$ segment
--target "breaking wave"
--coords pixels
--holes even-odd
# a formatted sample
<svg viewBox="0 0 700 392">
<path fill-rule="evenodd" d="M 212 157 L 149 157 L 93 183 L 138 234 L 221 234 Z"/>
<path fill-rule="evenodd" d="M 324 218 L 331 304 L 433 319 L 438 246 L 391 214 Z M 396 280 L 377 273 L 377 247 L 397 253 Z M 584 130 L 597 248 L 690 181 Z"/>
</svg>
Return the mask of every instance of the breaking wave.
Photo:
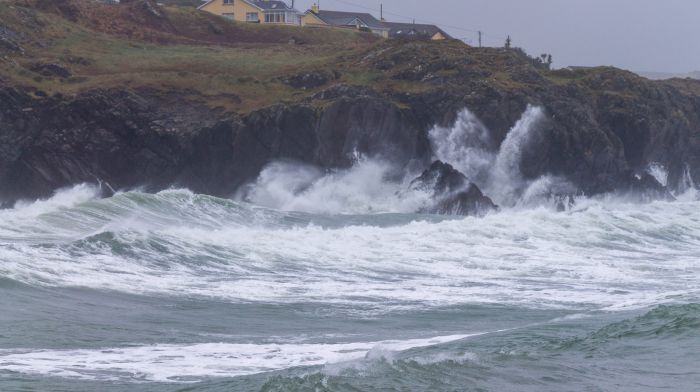
<svg viewBox="0 0 700 392">
<path fill-rule="evenodd" d="M 450 127 L 434 127 L 429 133 L 430 138 L 436 158 L 453 165 L 465 175 L 499 205 L 503 207 L 524 206 L 551 205 L 550 195 L 568 195 L 576 193 L 576 188 L 563 178 L 547 175 L 534 180 L 524 180 L 520 167 L 523 153 L 528 146 L 531 138 L 545 118 L 544 112 L 540 107 L 528 106 L 522 116 L 508 133 L 505 139 L 497 149 L 494 145 L 489 131 L 467 108 L 460 112 L 457 121 Z"/>
<path fill-rule="evenodd" d="M 256 182 L 244 188 L 236 199 L 267 207 L 287 211 L 301 211 L 313 213 L 338 214 L 366 214 L 388 212 L 412 213 L 424 207 L 430 200 L 431 194 L 417 190 L 409 190 L 409 183 L 412 178 L 411 174 L 400 173 L 395 166 L 388 162 L 374 159 L 360 158 L 351 168 L 323 171 L 316 167 L 295 162 L 278 161 L 267 166 L 261 173 Z"/>
<path fill-rule="evenodd" d="M 700 218 L 696 202 L 656 202 L 645 205 L 590 201 L 581 203 L 566 213 L 559 214 L 545 208 L 506 211 L 483 218 L 454 219 L 402 214 L 339 216 L 281 212 L 179 190 L 164 191 L 158 194 L 125 193 L 101 200 L 84 198 L 90 191 L 83 186 L 61 192 L 51 200 L 0 212 L 1 276 L 33 285 L 84 287 L 129 292 L 219 298 L 236 302 L 269 302 L 290 303 L 315 301 L 366 307 L 381 312 L 402 307 L 444 306 L 467 303 L 507 303 L 536 307 L 576 306 L 613 309 L 646 306 L 696 294 L 700 286 L 696 258 L 700 243 Z"/>
<path fill-rule="evenodd" d="M 370 358 L 378 352 L 385 353 L 440 344 L 465 338 L 467 334 L 401 341 L 365 342 L 338 344 L 289 343 L 267 344 L 237 344 L 213 343 L 190 345 L 161 345 L 119 348 L 107 348 L 96 350 L 42 350 L 36 351 L 0 350 L 0 369 L 17 372 L 45 374 L 76 379 L 120 381 L 180 382 L 197 381 L 205 377 L 232 377 L 256 374 L 292 368 L 325 365 L 339 369 L 364 358 Z"/>
<path fill-rule="evenodd" d="M 454 126 L 430 131 L 435 158 L 451 163 L 505 208 L 481 218 L 414 214 L 430 202 L 431 195 L 409 186 L 417 174 L 379 160 L 359 157 L 351 168 L 327 171 L 294 162 L 273 162 L 233 200 L 196 194 L 175 188 L 155 194 L 123 192 L 102 200 L 96 187 L 81 185 L 59 191 L 51 198 L 0 211 L 0 348 L 0 373 L 0 382 L 11 380 L 24 387 L 24 375 L 92 382 L 128 391 L 143 383 L 149 392 L 171 383 L 199 382 L 191 390 L 336 391 L 377 390 L 455 391 L 469 386 L 476 390 L 649 390 L 649 385 L 687 391 L 698 385 L 700 270 L 700 205 L 690 174 L 685 174 L 685 194 L 675 202 L 629 203 L 620 198 L 581 199 L 561 213 L 548 202 L 550 195 L 568 193 L 570 184 L 553 176 L 525 180 L 520 170 L 521 155 L 543 119 L 542 110 L 530 106 L 499 147 L 494 145 L 489 132 L 473 114 L 463 110 Z M 651 165 L 648 172 L 661 182 L 669 177 L 661 165 Z M 70 383 L 64 387 L 47 389 L 80 390 Z"/>
<path fill-rule="evenodd" d="M 388 212 L 411 213 L 422 210 L 431 203 L 432 193 L 409 186 L 411 181 L 421 174 L 389 162 L 367 157 L 359 157 L 351 168 L 325 171 L 311 165 L 287 161 L 273 162 L 264 169 L 255 182 L 244 187 L 239 193 L 236 199 L 280 210 L 333 214 L 359 214 Z M 494 144 L 490 131 L 467 109 L 460 112 L 454 125 L 450 127 L 434 127 L 429 133 L 435 159 L 451 164 L 482 190 L 501 207 L 525 206 L 530 207 L 541 205 L 556 207 L 551 195 L 572 195 L 576 193 L 576 188 L 564 179 L 549 175 L 533 180 L 525 180 L 520 170 L 523 152 L 545 117 L 543 110 L 539 107 L 529 106 L 498 148 Z"/>
</svg>

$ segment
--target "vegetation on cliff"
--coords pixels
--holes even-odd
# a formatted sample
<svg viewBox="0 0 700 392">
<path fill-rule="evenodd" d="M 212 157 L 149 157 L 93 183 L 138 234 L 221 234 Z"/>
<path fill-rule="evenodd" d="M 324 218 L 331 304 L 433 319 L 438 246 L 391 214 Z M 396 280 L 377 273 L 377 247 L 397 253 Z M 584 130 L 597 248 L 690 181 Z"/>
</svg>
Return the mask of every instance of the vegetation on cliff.
<svg viewBox="0 0 700 392">
<path fill-rule="evenodd" d="M 520 50 L 501 48 L 473 48 L 458 41 L 382 40 L 371 34 L 353 31 L 242 24 L 184 7 L 162 7 L 149 0 L 135 0 L 112 6 L 90 0 L 14 0 L 0 2 L 0 119 L 3 125 L 0 144 L 0 198 L 34 197 L 48 194 L 57 187 L 100 178 L 119 188 L 149 184 L 156 190 L 176 183 L 207 194 L 225 195 L 253 176 L 271 159 L 291 158 L 327 167 L 347 166 L 352 152 L 389 155 L 399 163 L 431 160 L 427 133 L 433 125 L 451 125 L 460 110 L 468 107 L 490 130 L 496 147 L 530 104 L 543 108 L 547 118 L 522 156 L 520 168 L 526 179 L 548 174 L 565 177 L 586 193 L 600 193 L 627 186 L 653 162 L 668 168 L 671 187 L 689 176 L 700 184 L 700 83 L 687 80 L 651 81 L 625 71 L 606 67 L 577 70 L 550 70 L 537 66 Z"/>
<path fill-rule="evenodd" d="M 471 87 L 473 83 L 490 84 L 497 89 L 541 88 L 548 83 L 563 85 L 576 84 L 584 86 L 606 69 L 550 72 L 531 66 L 523 51 L 487 48 L 472 48 L 458 41 L 438 42 L 416 41 L 410 42 L 384 41 L 363 32 L 235 23 L 207 13 L 184 7 L 162 7 L 149 0 L 128 1 L 116 6 L 89 0 L 17 0 L 0 3 L 0 27 L 2 65 L 0 75 L 6 85 L 22 86 L 38 91 L 38 95 L 71 95 L 97 88 L 144 89 L 181 94 L 184 98 L 237 111 L 250 111 L 276 103 L 301 101 L 332 85 L 363 86 L 396 94 Z M 602 83 L 598 86 L 620 96 L 637 94 L 627 88 L 635 82 L 635 76 L 618 72 L 624 79 L 633 79 L 621 86 Z M 689 94 L 700 94 L 700 83 L 688 85 L 683 85 Z M 295 76 L 303 83 L 290 83 L 290 78 Z M 312 81 L 304 86 L 304 78 Z"/>
</svg>

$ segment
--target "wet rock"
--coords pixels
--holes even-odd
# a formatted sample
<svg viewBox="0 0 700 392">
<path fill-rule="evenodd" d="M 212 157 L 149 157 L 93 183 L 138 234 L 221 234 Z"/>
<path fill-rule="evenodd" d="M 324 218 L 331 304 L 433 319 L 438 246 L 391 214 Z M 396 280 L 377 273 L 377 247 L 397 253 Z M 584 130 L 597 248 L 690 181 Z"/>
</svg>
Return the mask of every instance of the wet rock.
<svg viewBox="0 0 700 392">
<path fill-rule="evenodd" d="M 85 91 L 72 96 L 33 94 L 0 87 L 0 198 L 48 196 L 57 188 L 102 178 L 116 189 L 145 185 L 151 191 L 174 185 L 188 187 L 198 192 L 224 196 L 230 195 L 238 185 L 256 177 L 262 167 L 272 160 L 290 158 L 329 168 L 352 166 L 354 154 L 383 158 L 399 165 L 428 166 L 433 153 L 428 133 L 434 125 L 450 127 L 459 111 L 468 108 L 489 130 L 495 152 L 529 105 L 542 107 L 546 117 L 533 128 L 518 151 L 517 169 L 525 182 L 549 175 L 564 178 L 586 195 L 633 189 L 665 195 L 648 177 L 631 180 L 633 174 L 642 172 L 653 162 L 667 169 L 669 188 L 675 190 L 683 183 L 700 184 L 700 83 L 691 81 L 653 82 L 616 69 L 596 69 L 592 71 L 547 73 L 530 67 L 526 61 L 506 52 L 435 43 L 387 41 L 363 54 L 345 56 L 342 64 L 323 70 L 308 70 L 283 80 L 298 89 L 325 89 L 312 96 L 297 94 L 299 101 L 238 114 L 196 105 L 198 92 L 151 93 L 128 89 Z M 359 86 L 336 85 L 333 68 L 344 69 L 349 64 L 365 70 L 385 69 L 382 82 L 395 78 L 413 80 L 411 89 L 394 88 L 395 83 L 365 83 Z M 480 200 L 491 208 L 478 189 L 442 189 L 443 202 L 434 211 L 469 210 L 471 200 Z M 64 77 L 71 72 L 62 66 L 41 69 L 54 77 Z M 0 27 L 0 39 L 23 43 L 17 35 Z M 71 2 L 40 0 L 42 5 L 55 9 Z M 86 64 L 87 59 L 56 58 L 61 64 Z M 142 2 L 130 5 L 152 21 L 160 18 L 143 11 Z M 253 75 L 241 75 L 241 83 L 260 83 Z M 446 184 L 458 177 L 445 172 Z M 224 30 L 234 25 L 221 23 Z"/>
<path fill-rule="evenodd" d="M 448 164 L 438 160 L 432 163 L 429 169 L 425 170 L 420 176 L 412 181 L 410 187 L 414 190 L 429 191 L 433 196 L 433 204 L 418 212 L 448 215 L 470 215 L 481 216 L 498 208 L 491 199 L 485 196 L 477 186 L 473 184 L 461 173 Z"/>
<path fill-rule="evenodd" d="M 675 198 L 666 187 L 659 183 L 655 177 L 648 173 L 646 172 L 634 177 L 627 189 L 628 196 L 634 199 L 638 199 L 639 201 L 646 202 L 657 200 L 673 201 Z"/>
<path fill-rule="evenodd" d="M 158 191 L 172 186 L 187 187 L 195 192 L 224 197 L 232 195 L 238 187 L 256 178 L 265 165 L 277 159 L 290 159 L 329 168 L 350 166 L 355 152 L 368 156 L 381 156 L 403 165 L 415 157 L 418 151 L 428 152 L 428 144 L 414 124 L 418 121 L 387 102 L 364 96 L 341 99 L 322 111 L 307 105 L 277 105 L 242 115 L 227 113 L 185 101 L 177 94 L 164 94 L 147 90 L 134 92 L 115 90 L 95 90 L 70 97 L 58 95 L 35 99 L 32 92 L 0 87 L 0 123 L 7 125 L 0 134 L 0 201 L 12 202 L 18 199 L 33 199 L 50 196 L 57 189 L 85 182 L 102 182 L 105 196 L 110 187 L 115 190 L 139 187 L 147 191 Z"/>
</svg>

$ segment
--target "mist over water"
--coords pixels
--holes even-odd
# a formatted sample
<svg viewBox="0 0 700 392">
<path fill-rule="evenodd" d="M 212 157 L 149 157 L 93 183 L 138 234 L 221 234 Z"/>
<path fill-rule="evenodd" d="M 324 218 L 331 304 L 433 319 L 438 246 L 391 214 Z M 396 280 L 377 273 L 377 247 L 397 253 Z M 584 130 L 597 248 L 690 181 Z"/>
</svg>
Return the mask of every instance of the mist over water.
<svg viewBox="0 0 700 392">
<path fill-rule="evenodd" d="M 453 127 L 436 127 L 430 132 L 435 158 L 454 165 L 503 208 L 482 218 L 421 215 L 413 213 L 430 203 L 430 195 L 409 187 L 417 174 L 378 159 L 360 157 L 350 169 L 327 171 L 293 162 L 273 162 L 232 201 L 175 189 L 153 194 L 126 191 L 101 200 L 95 187 L 83 185 L 59 191 L 49 200 L 23 203 L 0 213 L 0 390 L 141 391 L 343 391 L 400 390 L 423 391 L 486 390 L 560 391 L 564 390 L 693 391 L 700 382 L 697 360 L 700 349 L 700 203 L 691 182 L 675 202 L 632 203 L 621 197 L 579 198 L 566 211 L 558 212 L 547 197 L 569 186 L 565 179 L 548 176 L 526 181 L 518 169 L 522 152 L 545 115 L 540 108 L 529 107 L 499 147 L 494 145 L 489 132 L 473 114 L 463 110 Z M 648 170 L 661 182 L 667 174 L 662 166 L 652 165 Z"/>
</svg>

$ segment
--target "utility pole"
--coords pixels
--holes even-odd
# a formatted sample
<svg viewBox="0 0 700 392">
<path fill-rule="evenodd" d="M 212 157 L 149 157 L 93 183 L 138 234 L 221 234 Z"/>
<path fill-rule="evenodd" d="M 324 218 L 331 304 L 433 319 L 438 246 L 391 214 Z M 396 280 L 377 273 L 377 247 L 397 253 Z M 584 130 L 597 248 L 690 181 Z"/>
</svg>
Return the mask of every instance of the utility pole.
<svg viewBox="0 0 700 392">
<path fill-rule="evenodd" d="M 481 49 L 482 45 L 482 32 L 480 31 L 478 31 L 478 38 L 479 46 Z"/>
<path fill-rule="evenodd" d="M 384 22 L 383 13 L 383 3 L 380 3 L 380 21 Z"/>
</svg>

